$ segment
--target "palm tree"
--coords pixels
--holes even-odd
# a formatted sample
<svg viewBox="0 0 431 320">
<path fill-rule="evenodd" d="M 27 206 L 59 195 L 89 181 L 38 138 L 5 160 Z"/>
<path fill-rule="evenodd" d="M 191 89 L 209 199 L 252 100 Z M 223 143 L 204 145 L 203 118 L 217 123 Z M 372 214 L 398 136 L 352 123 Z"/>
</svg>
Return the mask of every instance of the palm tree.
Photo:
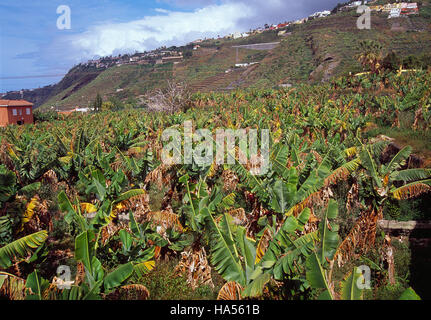
<svg viewBox="0 0 431 320">
<path fill-rule="evenodd" d="M 362 66 L 364 70 L 369 69 L 373 73 L 378 73 L 380 69 L 382 64 L 383 54 L 383 48 L 380 43 L 373 40 L 364 40 L 359 43 L 360 54 L 356 57 Z"/>
</svg>

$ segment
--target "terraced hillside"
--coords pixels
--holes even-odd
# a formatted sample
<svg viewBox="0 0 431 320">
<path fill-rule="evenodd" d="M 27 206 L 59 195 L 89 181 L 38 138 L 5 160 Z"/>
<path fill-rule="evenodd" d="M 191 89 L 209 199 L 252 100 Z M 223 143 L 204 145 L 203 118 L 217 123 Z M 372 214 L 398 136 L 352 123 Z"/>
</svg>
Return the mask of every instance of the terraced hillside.
<svg viewBox="0 0 431 320">
<path fill-rule="evenodd" d="M 428 1 L 423 1 L 420 15 L 387 20 L 387 14 L 373 13 L 371 30 L 360 30 L 355 26 L 359 15 L 354 11 L 338 13 L 325 18 L 314 19 L 304 24 L 288 27 L 288 35 L 280 37 L 277 31 L 269 31 L 243 39 L 233 40 L 222 39 L 205 41 L 192 55 L 179 64 L 151 65 L 128 65 L 111 68 L 99 74 L 94 74 L 95 79 L 89 79 L 88 75 L 79 77 L 74 82 L 73 73 L 68 75 L 59 85 L 55 86 L 48 98 L 41 103 L 43 109 L 56 108 L 66 110 L 79 106 L 86 107 L 93 101 L 99 92 L 105 100 L 114 97 L 124 100 L 132 98 L 139 103 L 142 96 L 153 89 L 165 86 L 167 80 L 184 81 L 195 91 L 230 90 L 239 87 L 274 87 L 286 84 L 295 84 L 303 82 L 319 82 L 328 80 L 332 77 L 362 70 L 356 58 L 359 51 L 358 44 L 360 40 L 369 39 L 380 41 L 384 49 L 384 54 L 394 52 L 401 57 L 431 52 L 431 7 Z M 271 46 L 265 50 L 253 50 L 246 48 L 234 48 L 239 45 L 280 42 L 278 46 Z M 245 68 L 234 68 L 235 63 L 258 62 L 258 64 Z"/>
</svg>

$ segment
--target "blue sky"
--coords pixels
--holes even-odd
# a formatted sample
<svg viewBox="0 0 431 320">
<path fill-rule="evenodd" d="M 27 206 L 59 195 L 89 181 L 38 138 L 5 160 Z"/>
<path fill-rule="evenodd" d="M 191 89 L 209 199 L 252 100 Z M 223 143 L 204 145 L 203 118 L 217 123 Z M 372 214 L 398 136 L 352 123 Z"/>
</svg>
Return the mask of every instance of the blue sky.
<svg viewBox="0 0 431 320">
<path fill-rule="evenodd" d="M 201 37 L 211 37 L 237 31 L 246 31 L 251 28 L 261 26 L 265 23 L 275 23 L 304 17 L 311 13 L 325 9 L 331 9 L 337 4 L 338 0 L 157 0 L 18 0 L 2 0 L 0 4 L 1 19 L 0 24 L 0 92 L 41 87 L 58 82 L 62 77 L 43 78 L 9 79 L 15 77 L 65 74 L 73 65 L 95 57 L 129 52 L 150 50 L 165 45 L 181 45 Z M 57 30 L 57 7 L 61 5 L 68 5 L 71 10 L 71 30 Z"/>
</svg>

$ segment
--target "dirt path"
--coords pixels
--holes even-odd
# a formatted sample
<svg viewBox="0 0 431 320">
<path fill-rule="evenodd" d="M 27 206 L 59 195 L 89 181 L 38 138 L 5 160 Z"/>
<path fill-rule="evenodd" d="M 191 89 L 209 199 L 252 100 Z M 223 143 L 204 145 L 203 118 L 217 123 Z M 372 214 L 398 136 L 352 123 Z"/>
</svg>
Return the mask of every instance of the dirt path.
<svg viewBox="0 0 431 320">
<path fill-rule="evenodd" d="M 266 51 L 271 50 L 278 46 L 281 43 L 279 42 L 274 42 L 270 43 L 266 43 L 252 44 L 244 45 L 232 46 L 232 48 L 246 49 L 255 50 L 262 50 Z"/>
</svg>

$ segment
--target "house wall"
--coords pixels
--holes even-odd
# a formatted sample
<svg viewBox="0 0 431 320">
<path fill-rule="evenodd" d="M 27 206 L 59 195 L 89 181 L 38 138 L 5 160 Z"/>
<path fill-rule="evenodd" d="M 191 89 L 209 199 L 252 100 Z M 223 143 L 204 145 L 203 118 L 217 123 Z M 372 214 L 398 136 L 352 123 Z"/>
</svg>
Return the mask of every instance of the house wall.
<svg viewBox="0 0 431 320">
<path fill-rule="evenodd" d="M 0 110 L 0 125 L 4 126 L 8 124 L 18 124 L 19 121 L 22 121 L 22 124 L 32 124 L 34 120 L 32 106 L 19 107 L 11 106 L 9 107 L 1 107 Z M 31 109 L 30 110 L 30 115 L 27 114 L 27 108 Z M 16 115 L 13 114 L 13 110 L 16 110 Z"/>
<path fill-rule="evenodd" d="M 8 111 L 6 107 L 0 107 L 0 127 L 6 126 L 8 123 Z"/>
</svg>

